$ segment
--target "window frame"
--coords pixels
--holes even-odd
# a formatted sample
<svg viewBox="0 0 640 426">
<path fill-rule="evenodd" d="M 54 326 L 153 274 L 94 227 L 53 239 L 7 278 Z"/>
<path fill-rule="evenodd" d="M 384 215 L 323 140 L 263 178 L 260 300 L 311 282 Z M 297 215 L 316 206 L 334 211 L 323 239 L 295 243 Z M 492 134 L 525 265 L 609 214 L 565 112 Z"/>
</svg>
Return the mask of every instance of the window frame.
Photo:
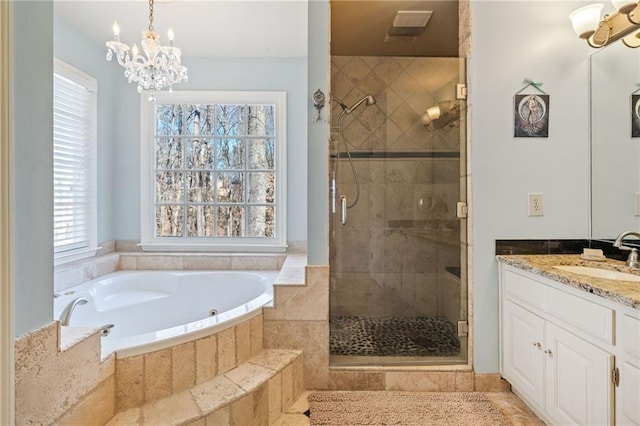
<svg viewBox="0 0 640 426">
<path fill-rule="evenodd" d="M 87 245 L 56 253 L 54 246 L 54 265 L 58 265 L 94 256 L 99 248 L 97 240 L 97 229 L 98 225 L 97 208 L 97 107 L 98 86 L 96 78 L 55 57 L 54 59 L 53 75 L 58 75 L 86 88 L 91 94 L 89 110 L 88 140 L 86 141 L 89 158 L 85 172 L 88 179 L 89 206 L 87 210 L 89 220 L 86 227 Z M 53 194 L 53 203 L 55 208 L 55 194 Z M 52 135 L 52 145 L 55 139 Z M 55 98 L 55 85 L 54 87 L 54 100 Z"/>
<path fill-rule="evenodd" d="M 148 100 L 148 96 L 141 95 L 140 100 L 141 136 L 141 247 L 143 251 L 177 251 L 222 252 L 238 251 L 251 252 L 285 252 L 287 247 L 287 227 L 286 215 L 287 211 L 286 172 L 287 160 L 286 149 L 287 145 L 286 130 L 287 103 L 285 91 L 174 91 L 173 93 L 165 92 L 155 92 L 155 103 Z M 155 147 L 154 112 L 156 104 L 210 105 L 215 104 L 270 104 L 275 106 L 275 175 L 275 226 L 276 234 L 274 238 L 262 237 L 155 237 Z"/>
</svg>

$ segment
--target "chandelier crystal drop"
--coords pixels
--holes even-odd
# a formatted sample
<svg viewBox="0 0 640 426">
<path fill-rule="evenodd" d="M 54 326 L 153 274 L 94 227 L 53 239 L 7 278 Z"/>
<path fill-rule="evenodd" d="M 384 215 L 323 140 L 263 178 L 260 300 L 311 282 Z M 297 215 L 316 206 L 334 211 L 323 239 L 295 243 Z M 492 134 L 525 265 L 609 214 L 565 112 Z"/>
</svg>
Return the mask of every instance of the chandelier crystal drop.
<svg viewBox="0 0 640 426">
<path fill-rule="evenodd" d="M 174 34 L 172 28 L 168 30 L 169 46 L 161 46 L 159 36 L 153 29 L 153 10 L 154 0 L 149 0 L 149 23 L 148 30 L 143 31 L 141 44 L 142 54 L 135 43 L 131 48 L 126 44 L 121 42 L 119 36 L 120 30 L 116 21 L 113 26 L 114 40 L 106 42 L 107 50 L 106 60 L 111 61 L 114 55 L 121 66 L 125 68 L 124 74 L 128 81 L 138 83 L 137 89 L 140 94 L 144 90 L 150 91 L 149 101 L 155 101 L 154 91 L 165 90 L 172 92 L 173 84 L 188 82 L 187 68 L 181 65 L 181 50 L 173 45 Z"/>
</svg>

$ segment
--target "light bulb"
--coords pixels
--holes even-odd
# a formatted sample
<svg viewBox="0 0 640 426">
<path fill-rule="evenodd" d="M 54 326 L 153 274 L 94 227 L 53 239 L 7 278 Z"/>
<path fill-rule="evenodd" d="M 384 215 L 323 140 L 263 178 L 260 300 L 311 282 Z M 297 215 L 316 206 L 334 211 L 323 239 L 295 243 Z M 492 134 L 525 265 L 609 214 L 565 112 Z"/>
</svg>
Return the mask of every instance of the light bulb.
<svg viewBox="0 0 640 426">
<path fill-rule="evenodd" d="M 119 41 L 119 39 L 120 29 L 117 23 L 117 21 L 114 21 L 112 28 L 115 40 L 118 41 Z"/>
<path fill-rule="evenodd" d="M 627 14 L 637 6 L 637 3 L 633 1 L 627 0 L 611 0 L 612 3 L 616 10 L 620 12 L 620 13 Z"/>
<path fill-rule="evenodd" d="M 168 34 L 167 32 L 169 41 L 173 41 L 174 39 L 174 32 L 171 27 L 170 29 L 169 27 Z"/>
<path fill-rule="evenodd" d="M 604 6 L 602 3 L 597 3 L 582 7 L 576 10 L 569 15 L 574 30 L 579 37 L 585 39 L 591 36 L 595 31 L 598 26 L 600 20 L 601 12 Z"/>
<path fill-rule="evenodd" d="M 139 53 L 137 45 L 134 43 L 131 50 L 132 50 L 132 54 L 134 58 L 139 55 L 137 54 Z"/>
<path fill-rule="evenodd" d="M 442 112 L 439 106 L 435 106 L 428 108 L 426 111 L 426 113 L 431 120 L 435 120 L 440 118 Z"/>
</svg>

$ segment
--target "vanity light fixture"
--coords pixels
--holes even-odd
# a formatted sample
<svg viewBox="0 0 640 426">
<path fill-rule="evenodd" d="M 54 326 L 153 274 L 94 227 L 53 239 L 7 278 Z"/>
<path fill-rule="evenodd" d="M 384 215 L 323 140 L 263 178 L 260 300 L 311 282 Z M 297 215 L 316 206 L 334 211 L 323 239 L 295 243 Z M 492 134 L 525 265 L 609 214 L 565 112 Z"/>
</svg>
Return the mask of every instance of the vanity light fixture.
<svg viewBox="0 0 640 426">
<path fill-rule="evenodd" d="M 131 48 L 126 44 L 121 42 L 119 37 L 120 29 L 116 21 L 113 25 L 114 41 L 106 41 L 107 51 L 106 59 L 111 61 L 114 53 L 119 64 L 125 68 L 125 75 L 130 83 L 134 81 L 138 83 L 137 89 L 140 94 L 144 90 L 150 90 L 149 101 L 155 101 L 154 91 L 169 89 L 171 93 L 173 84 L 184 82 L 188 80 L 186 67 L 181 65 L 181 50 L 173 45 L 174 33 L 172 29 L 168 30 L 169 46 L 161 46 L 159 36 L 154 30 L 153 23 L 153 12 L 154 0 L 149 0 L 149 21 L 148 30 L 143 31 L 141 45 L 143 52 L 139 51 L 135 42 Z"/>
<path fill-rule="evenodd" d="M 601 2 L 582 7 L 576 10 L 569 15 L 574 30 L 580 38 L 585 39 L 589 45 L 594 48 L 600 48 L 620 39 L 629 47 L 640 47 L 640 3 L 628 0 L 612 0 L 612 3 L 616 10 L 613 14 L 605 14 L 601 19 L 601 13 L 604 6 Z"/>
</svg>

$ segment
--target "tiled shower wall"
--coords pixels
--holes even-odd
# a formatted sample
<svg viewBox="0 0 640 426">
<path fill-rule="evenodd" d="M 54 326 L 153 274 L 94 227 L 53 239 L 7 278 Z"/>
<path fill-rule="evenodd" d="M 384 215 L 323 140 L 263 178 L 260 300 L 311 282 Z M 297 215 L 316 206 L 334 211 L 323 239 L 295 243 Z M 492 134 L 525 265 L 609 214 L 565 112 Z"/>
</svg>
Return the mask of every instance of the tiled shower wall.
<svg viewBox="0 0 640 426">
<path fill-rule="evenodd" d="M 445 100 L 455 100 L 455 86 L 459 81 L 460 60 L 455 58 L 356 57 L 333 56 L 332 61 L 332 96 L 350 106 L 367 94 L 372 94 L 378 102 L 372 106 L 361 106 L 351 114 L 344 116 L 340 133 L 340 109 L 336 102 L 332 103 L 331 153 L 344 152 L 343 136 L 352 152 L 373 152 L 416 153 L 405 158 L 353 159 L 360 188 L 358 203 L 348 211 L 346 226 L 340 226 L 338 213 L 331 216 L 331 315 L 386 316 L 445 316 L 453 323 L 466 314 L 466 300 L 461 301 L 460 281 L 452 267 L 460 267 L 460 227 L 455 215 L 456 204 L 460 196 L 461 163 L 459 158 L 460 135 L 458 126 L 428 131 L 420 120 L 426 109 Z M 350 204 L 356 199 L 356 187 L 348 160 L 342 157 L 337 167 L 338 196 L 345 194 Z M 332 160 L 330 170 L 334 169 L 336 160 Z"/>
</svg>

